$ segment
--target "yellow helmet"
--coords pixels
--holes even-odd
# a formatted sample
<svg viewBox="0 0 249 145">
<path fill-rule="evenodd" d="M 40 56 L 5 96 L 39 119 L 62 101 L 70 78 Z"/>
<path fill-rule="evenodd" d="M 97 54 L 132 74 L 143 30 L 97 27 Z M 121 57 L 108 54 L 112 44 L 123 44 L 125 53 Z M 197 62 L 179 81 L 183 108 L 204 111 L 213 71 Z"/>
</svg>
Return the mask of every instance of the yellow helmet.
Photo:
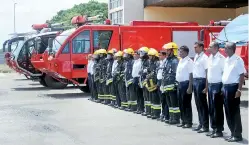
<svg viewBox="0 0 249 145">
<path fill-rule="evenodd" d="M 143 51 L 147 53 L 149 52 L 149 48 L 147 47 L 142 47 L 138 50 L 141 51 Z"/>
<path fill-rule="evenodd" d="M 118 51 L 114 48 L 110 50 L 106 53 L 110 54 L 114 54 Z"/>
<path fill-rule="evenodd" d="M 94 53 L 94 55 L 98 55 L 99 53 L 99 51 L 97 49 Z"/>
<path fill-rule="evenodd" d="M 159 54 L 157 50 L 153 48 L 150 48 L 149 53 L 148 51 L 148 55 L 159 57 Z"/>
<path fill-rule="evenodd" d="M 99 49 L 98 52 L 98 54 L 107 54 L 107 51 L 104 49 Z"/>
<path fill-rule="evenodd" d="M 178 47 L 176 43 L 172 42 L 166 44 L 162 47 L 164 51 L 165 50 L 173 49 L 174 55 L 177 56 L 178 54 Z"/>
<path fill-rule="evenodd" d="M 133 55 L 134 54 L 134 50 L 132 48 L 128 48 L 123 51 L 123 52 L 127 54 Z"/>
<path fill-rule="evenodd" d="M 122 57 L 123 56 L 123 52 L 122 51 L 118 51 L 117 54 L 116 52 L 114 56 L 117 57 Z"/>
</svg>

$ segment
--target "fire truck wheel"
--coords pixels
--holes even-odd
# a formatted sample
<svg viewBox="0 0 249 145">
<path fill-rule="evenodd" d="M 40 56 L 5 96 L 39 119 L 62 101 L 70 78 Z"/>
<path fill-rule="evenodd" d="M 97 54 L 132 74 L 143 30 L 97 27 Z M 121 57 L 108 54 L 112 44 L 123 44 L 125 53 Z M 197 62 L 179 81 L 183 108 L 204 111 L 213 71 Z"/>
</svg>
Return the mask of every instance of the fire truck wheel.
<svg viewBox="0 0 249 145">
<path fill-rule="evenodd" d="M 40 78 L 42 79 L 38 82 L 43 86 L 46 87 L 48 87 L 48 86 L 45 81 L 44 78 Z"/>
<path fill-rule="evenodd" d="M 88 86 L 82 86 L 84 87 L 79 87 L 79 88 L 81 91 L 86 93 L 90 93 L 90 90 Z"/>
<path fill-rule="evenodd" d="M 66 88 L 68 84 L 62 83 L 57 80 L 56 80 L 50 76 L 46 75 L 44 79 L 48 87 L 52 89 L 62 89 Z"/>
</svg>

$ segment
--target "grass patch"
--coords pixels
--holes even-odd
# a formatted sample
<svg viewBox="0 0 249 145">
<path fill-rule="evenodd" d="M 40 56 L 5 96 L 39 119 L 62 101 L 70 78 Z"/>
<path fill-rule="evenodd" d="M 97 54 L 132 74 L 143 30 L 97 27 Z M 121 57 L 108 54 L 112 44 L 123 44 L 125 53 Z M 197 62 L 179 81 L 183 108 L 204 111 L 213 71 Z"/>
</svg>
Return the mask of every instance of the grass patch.
<svg viewBox="0 0 249 145">
<path fill-rule="evenodd" d="M 13 71 L 13 70 L 9 68 L 6 64 L 0 64 L 0 73 L 12 73 Z"/>
</svg>

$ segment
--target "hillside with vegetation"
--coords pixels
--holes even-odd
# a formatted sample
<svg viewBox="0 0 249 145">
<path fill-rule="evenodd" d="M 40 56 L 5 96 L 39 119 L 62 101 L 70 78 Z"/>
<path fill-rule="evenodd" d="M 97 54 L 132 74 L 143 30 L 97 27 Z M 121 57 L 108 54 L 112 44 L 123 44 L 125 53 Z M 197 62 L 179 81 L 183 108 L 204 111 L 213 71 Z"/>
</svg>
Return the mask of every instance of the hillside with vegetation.
<svg viewBox="0 0 249 145">
<path fill-rule="evenodd" d="M 65 23 L 66 26 L 72 26 L 71 24 L 71 20 L 74 16 L 81 15 L 86 15 L 89 17 L 95 16 L 98 15 L 102 15 L 101 19 L 97 21 L 93 22 L 96 23 L 103 23 L 106 18 L 107 20 L 108 16 L 108 4 L 106 3 L 101 3 L 95 0 L 91 0 L 87 3 L 82 3 L 77 5 L 73 5 L 75 6 L 71 8 L 66 10 L 62 10 L 57 13 L 50 21 L 52 23 L 61 23 L 61 22 Z"/>
</svg>

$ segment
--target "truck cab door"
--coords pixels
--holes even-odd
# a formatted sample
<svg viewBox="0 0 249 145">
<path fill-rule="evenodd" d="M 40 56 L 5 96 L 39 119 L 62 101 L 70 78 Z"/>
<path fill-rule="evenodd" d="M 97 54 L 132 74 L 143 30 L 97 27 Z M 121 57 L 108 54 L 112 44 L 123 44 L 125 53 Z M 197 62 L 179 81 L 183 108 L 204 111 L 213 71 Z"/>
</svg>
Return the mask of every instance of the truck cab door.
<svg viewBox="0 0 249 145">
<path fill-rule="evenodd" d="M 88 61 L 87 58 L 89 53 L 90 55 L 91 51 L 91 31 L 90 29 L 86 29 L 76 34 L 76 36 L 72 38 L 71 43 L 71 62 L 72 74 L 71 78 L 86 78 L 87 76 L 87 65 Z"/>
</svg>

